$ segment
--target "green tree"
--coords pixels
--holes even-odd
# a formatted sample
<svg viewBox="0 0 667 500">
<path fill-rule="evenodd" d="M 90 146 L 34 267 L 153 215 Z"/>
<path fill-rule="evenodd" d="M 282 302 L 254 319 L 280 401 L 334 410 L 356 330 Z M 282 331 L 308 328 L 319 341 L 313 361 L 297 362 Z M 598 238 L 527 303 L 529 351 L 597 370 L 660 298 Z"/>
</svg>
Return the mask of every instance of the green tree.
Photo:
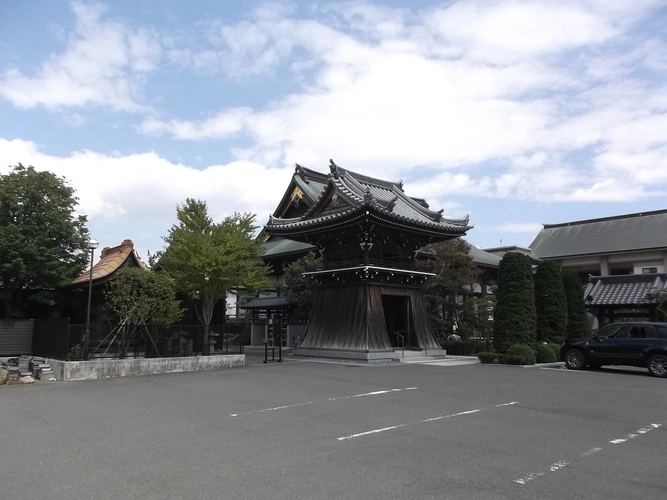
<svg viewBox="0 0 667 500">
<path fill-rule="evenodd" d="M 178 291 L 192 300 L 197 315 L 204 327 L 204 352 L 208 352 L 209 327 L 216 304 L 221 301 L 224 305 L 227 291 L 235 287 L 243 287 L 250 290 L 257 290 L 270 284 L 265 276 L 271 268 L 264 265 L 261 258 L 261 242 L 254 237 L 254 232 L 257 228 L 254 214 L 244 213 L 235 213 L 216 224 L 209 215 L 207 206 L 204 201 L 188 198 L 183 204 L 177 207 L 178 224 L 174 225 L 163 239 L 167 245 L 165 249 L 154 256 L 151 260 L 175 280 Z"/>
<path fill-rule="evenodd" d="M 87 243 L 89 236 L 86 226 L 86 216 L 76 216 L 75 211 L 78 204 L 74 189 L 68 185 L 67 181 L 49 172 L 37 171 L 33 166 L 25 167 L 19 163 L 10 173 L 0 176 L 0 296 L 3 302 L 3 314 L 5 318 L 17 317 L 23 308 L 32 301 L 53 305 L 59 297 L 55 289 L 69 283 L 83 271 L 88 259 Z"/>
<path fill-rule="evenodd" d="M 486 295 L 484 296 L 471 298 L 465 301 L 462 316 L 464 327 L 463 329 L 469 332 L 468 336 L 473 335 L 477 338 L 485 340 L 487 352 L 491 350 L 490 340 L 493 335 L 493 313 L 496 303 L 496 299 L 495 295 Z"/>
<path fill-rule="evenodd" d="M 537 326 L 536 331 L 538 341 L 550 343 L 562 343 L 565 339 L 567 332 L 568 315 L 567 300 L 559 267 L 554 261 L 544 261 L 539 263 L 535 271 L 534 278 L 535 302 Z"/>
<path fill-rule="evenodd" d="M 480 279 L 480 271 L 474 261 L 469 255 L 469 244 L 463 240 L 459 238 L 430 245 L 425 248 L 423 254 L 430 255 L 425 264 L 437 276 L 429 282 L 424 293 L 432 328 L 442 336 L 453 333 L 456 325 L 456 331 L 461 331 L 461 317 L 463 305 L 459 298 L 470 292 L 469 287 Z"/>
<path fill-rule="evenodd" d="M 498 352 L 505 352 L 511 345 L 530 343 L 536 341 L 536 317 L 533 275 L 531 261 L 527 256 L 517 252 L 506 253 L 500 263 L 494 315 L 494 350 Z"/>
<path fill-rule="evenodd" d="M 315 290 L 315 285 L 311 279 L 303 276 L 304 271 L 321 263 L 322 259 L 316 256 L 313 252 L 309 252 L 306 256 L 302 257 L 285 267 L 283 273 L 284 283 L 279 286 L 280 289 L 291 302 L 297 306 L 296 316 L 301 319 L 308 319 L 312 310 Z"/>
<path fill-rule="evenodd" d="M 578 338 L 586 336 L 588 332 L 588 321 L 587 323 L 583 286 L 579 275 L 574 269 L 564 269 L 562 272 L 562 280 L 567 302 L 567 338 Z"/>
<path fill-rule="evenodd" d="M 121 359 L 125 358 L 131 341 L 138 338 L 142 334 L 146 334 L 158 351 L 154 338 L 150 335 L 149 326 L 165 326 L 175 323 L 182 317 L 183 311 L 180 306 L 180 302 L 176 298 L 175 283 L 167 274 L 134 267 L 121 269 L 111 281 L 107 284 L 104 292 L 108 308 L 112 311 L 117 321 L 116 334 L 116 340 L 119 346 L 119 355 Z"/>
</svg>

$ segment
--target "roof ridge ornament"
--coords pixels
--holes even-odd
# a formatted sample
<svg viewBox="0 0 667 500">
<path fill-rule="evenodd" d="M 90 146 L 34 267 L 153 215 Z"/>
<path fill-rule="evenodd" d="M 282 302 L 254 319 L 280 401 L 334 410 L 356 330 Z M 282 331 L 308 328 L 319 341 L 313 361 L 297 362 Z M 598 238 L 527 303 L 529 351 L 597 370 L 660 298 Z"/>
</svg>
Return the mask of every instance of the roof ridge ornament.
<svg viewBox="0 0 667 500">
<path fill-rule="evenodd" d="M 440 222 L 440 219 L 441 221 L 443 215 L 444 209 L 441 209 L 437 212 L 436 213 L 434 219 L 435 222 Z"/>
<path fill-rule="evenodd" d="M 374 200 L 369 187 L 366 187 L 366 188 L 364 196 L 364 203 L 367 204 L 373 204 L 373 202 Z"/>
<path fill-rule="evenodd" d="M 299 177 L 303 180 L 308 184 L 309 184 L 309 182 L 305 175 L 304 171 L 303 170 L 304 167 L 297 163 L 295 163 L 296 168 L 295 169 L 295 174 L 299 175 Z"/>
<path fill-rule="evenodd" d="M 340 172 L 339 167 L 334 161 L 333 159 L 330 159 L 330 167 L 331 173 L 337 180 L 340 175 Z"/>
<path fill-rule="evenodd" d="M 399 181 L 397 185 L 400 190 L 403 191 L 404 191 L 404 187 L 403 186 L 404 182 L 403 179 L 399 179 Z"/>
<path fill-rule="evenodd" d="M 386 209 L 390 211 L 393 211 L 394 208 L 398 199 L 398 196 L 395 196 L 394 198 L 387 203 Z"/>
</svg>

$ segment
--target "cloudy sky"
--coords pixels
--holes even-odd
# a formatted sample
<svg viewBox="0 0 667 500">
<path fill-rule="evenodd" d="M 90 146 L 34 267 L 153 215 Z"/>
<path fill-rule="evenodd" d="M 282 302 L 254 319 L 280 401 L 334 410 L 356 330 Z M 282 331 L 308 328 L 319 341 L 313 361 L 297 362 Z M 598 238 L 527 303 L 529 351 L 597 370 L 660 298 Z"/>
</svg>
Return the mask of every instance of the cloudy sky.
<svg viewBox="0 0 667 500">
<path fill-rule="evenodd" d="M 78 192 L 81 212 L 89 215 L 91 233 L 106 247 L 130 237 L 142 255 L 163 247 L 161 238 L 175 221 L 175 206 L 189 197 L 205 199 L 216 220 L 235 210 L 255 212 L 263 225 L 288 186 L 295 162 L 326 173 L 330 157 L 344 168 L 389 180 L 404 180 L 407 195 L 425 197 L 432 207 L 456 218 L 469 214 L 474 227 L 467 240 L 484 248 L 502 245 L 529 245 L 543 224 L 667 208 L 667 0 L 500 0 L 345 2 L 303 2 L 124 0 L 102 3 L 56 0 L 39 3 L 4 0 L 0 5 L 0 173 L 19 162 L 65 176 Z"/>
</svg>

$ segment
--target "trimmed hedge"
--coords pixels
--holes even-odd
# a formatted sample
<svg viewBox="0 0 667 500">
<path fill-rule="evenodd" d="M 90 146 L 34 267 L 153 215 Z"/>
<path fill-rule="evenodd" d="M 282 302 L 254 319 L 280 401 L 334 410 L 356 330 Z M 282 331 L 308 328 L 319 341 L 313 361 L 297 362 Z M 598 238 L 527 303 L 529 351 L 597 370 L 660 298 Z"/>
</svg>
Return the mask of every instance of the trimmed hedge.
<svg viewBox="0 0 667 500">
<path fill-rule="evenodd" d="M 548 343 L 550 344 L 546 344 L 553 350 L 555 357 L 556 361 L 560 361 L 560 350 L 561 346 L 560 344 Z"/>
<path fill-rule="evenodd" d="M 504 356 L 503 354 L 492 352 L 478 352 L 477 355 L 481 363 L 490 363 L 501 362 Z"/>
<path fill-rule="evenodd" d="M 549 345 L 545 344 L 537 344 L 535 351 L 535 358 L 537 363 L 554 363 L 557 359 L 556 355 L 553 350 Z"/>
<path fill-rule="evenodd" d="M 535 351 L 528 345 L 524 344 L 513 344 L 507 351 L 504 362 L 508 364 L 534 365 L 536 361 Z"/>
<path fill-rule="evenodd" d="M 442 348 L 446 350 L 447 354 L 452 355 L 459 355 L 463 356 L 470 355 L 475 355 L 480 352 L 485 351 L 486 347 L 485 341 L 475 340 L 446 340 L 440 342 Z"/>
</svg>

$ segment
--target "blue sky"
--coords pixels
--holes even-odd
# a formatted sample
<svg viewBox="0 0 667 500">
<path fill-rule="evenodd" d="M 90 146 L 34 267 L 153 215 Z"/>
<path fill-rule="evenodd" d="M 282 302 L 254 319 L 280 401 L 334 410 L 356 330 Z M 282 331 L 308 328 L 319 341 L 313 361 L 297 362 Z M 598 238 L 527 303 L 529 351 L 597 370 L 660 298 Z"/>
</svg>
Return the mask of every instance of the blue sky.
<svg viewBox="0 0 667 500">
<path fill-rule="evenodd" d="M 189 2 L 138 0 L 101 3 L 55 0 L 39 4 L 5 0 L 0 11 L 0 172 L 19 162 L 64 175 L 78 192 L 81 213 L 89 214 L 91 234 L 107 247 L 132 238 L 141 256 L 163 247 L 161 238 L 175 221 L 175 206 L 189 197 L 204 199 L 217 220 L 234 211 L 253 211 L 263 225 L 288 185 L 295 163 L 326 172 L 330 157 L 344 168 L 389 180 L 404 179 L 407 195 L 425 197 L 432 207 L 458 219 L 468 213 L 474 227 L 467 239 L 478 246 L 529 245 L 543 224 L 667 208 L 667 4 L 664 0 L 452 1 L 318 2 Z"/>
</svg>

